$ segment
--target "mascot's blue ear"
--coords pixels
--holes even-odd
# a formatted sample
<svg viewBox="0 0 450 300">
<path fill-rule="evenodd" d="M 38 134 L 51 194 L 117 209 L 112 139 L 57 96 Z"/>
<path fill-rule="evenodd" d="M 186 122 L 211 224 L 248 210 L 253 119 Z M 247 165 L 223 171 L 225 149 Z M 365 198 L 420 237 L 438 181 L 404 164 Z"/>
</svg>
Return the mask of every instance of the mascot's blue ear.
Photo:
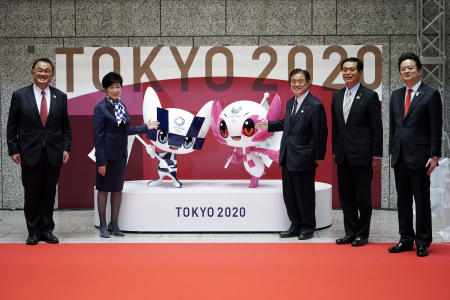
<svg viewBox="0 0 450 300">
<path fill-rule="evenodd" d="M 193 137 L 197 137 L 200 130 L 205 119 L 204 117 L 199 117 L 195 116 L 186 135 L 186 136 Z"/>
<path fill-rule="evenodd" d="M 159 129 L 165 132 L 169 132 L 168 119 L 168 114 L 169 114 L 168 110 L 158 107 L 157 110 L 157 119 L 160 123 L 158 127 L 159 127 Z"/>
<path fill-rule="evenodd" d="M 193 146 L 193 149 L 196 150 L 201 150 L 205 140 L 204 138 L 196 138 L 195 142 Z"/>
</svg>

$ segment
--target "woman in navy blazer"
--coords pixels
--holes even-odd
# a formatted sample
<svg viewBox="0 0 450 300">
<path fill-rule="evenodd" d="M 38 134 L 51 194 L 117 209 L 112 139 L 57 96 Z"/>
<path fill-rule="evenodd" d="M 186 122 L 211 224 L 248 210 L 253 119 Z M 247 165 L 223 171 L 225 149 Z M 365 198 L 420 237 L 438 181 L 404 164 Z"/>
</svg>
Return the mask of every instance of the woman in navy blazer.
<svg viewBox="0 0 450 300">
<path fill-rule="evenodd" d="M 124 105 L 120 99 L 122 85 L 123 81 L 121 76 L 115 72 L 110 72 L 103 77 L 102 82 L 106 95 L 105 99 L 98 104 L 94 110 L 94 119 L 93 134 L 95 146 L 96 164 L 97 175 L 96 178 L 97 202 L 100 221 L 100 236 L 104 238 L 110 237 L 110 231 L 113 235 L 120 236 L 124 235 L 119 229 L 117 221 L 122 197 L 122 192 L 125 176 L 128 152 L 127 151 L 128 135 L 141 134 L 145 133 L 151 129 L 157 128 L 159 122 L 155 121 L 150 121 L 146 124 L 134 127 L 130 126 L 130 117 Z M 111 222 L 106 227 L 106 209 L 108 192 L 111 192 Z"/>
</svg>

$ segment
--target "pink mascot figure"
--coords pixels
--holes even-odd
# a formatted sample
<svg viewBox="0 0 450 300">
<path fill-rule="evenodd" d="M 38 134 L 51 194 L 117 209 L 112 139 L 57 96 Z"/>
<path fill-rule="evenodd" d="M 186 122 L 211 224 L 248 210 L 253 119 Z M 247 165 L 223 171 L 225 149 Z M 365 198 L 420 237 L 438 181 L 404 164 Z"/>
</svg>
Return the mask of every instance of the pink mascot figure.
<svg viewBox="0 0 450 300">
<path fill-rule="evenodd" d="M 249 187 L 254 188 L 258 187 L 259 179 L 265 172 L 265 166 L 270 167 L 272 161 L 278 162 L 279 147 L 282 132 L 270 133 L 266 130 L 259 130 L 254 127 L 264 117 L 270 121 L 274 121 L 279 120 L 281 113 L 281 101 L 277 93 L 274 97 L 270 106 L 268 105 L 267 100 L 269 94 L 265 92 L 263 100 L 259 103 L 252 101 L 244 100 L 233 102 L 223 109 L 219 101 L 215 100 L 211 112 L 211 126 L 214 136 L 218 142 L 235 148 L 229 153 L 225 167 L 226 169 L 230 163 L 239 164 L 243 163 L 246 170 L 251 176 Z"/>
</svg>

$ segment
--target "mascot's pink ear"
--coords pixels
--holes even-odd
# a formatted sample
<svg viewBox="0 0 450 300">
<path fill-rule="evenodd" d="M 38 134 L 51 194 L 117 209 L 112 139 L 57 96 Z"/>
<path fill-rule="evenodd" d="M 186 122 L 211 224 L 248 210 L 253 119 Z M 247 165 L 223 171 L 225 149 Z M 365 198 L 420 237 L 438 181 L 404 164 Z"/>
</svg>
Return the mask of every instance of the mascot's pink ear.
<svg viewBox="0 0 450 300">
<path fill-rule="evenodd" d="M 281 113 L 281 102 L 280 98 L 278 94 L 275 94 L 275 95 L 269 108 L 266 118 L 269 121 L 277 121 L 280 119 Z"/>
<path fill-rule="evenodd" d="M 211 112 L 211 126 L 213 134 L 215 138 L 219 143 L 226 144 L 225 140 L 220 134 L 219 124 L 218 123 L 219 117 L 223 109 L 219 101 L 217 100 L 212 100 L 214 101 L 212 105 Z"/>
<path fill-rule="evenodd" d="M 278 121 L 281 115 L 281 102 L 280 98 L 278 94 L 275 94 L 275 95 L 269 108 L 266 118 L 269 121 Z M 259 131 L 252 139 L 252 141 L 259 142 L 265 141 L 275 133 L 272 132 L 269 133 L 267 130 L 262 130 L 264 131 Z"/>
</svg>

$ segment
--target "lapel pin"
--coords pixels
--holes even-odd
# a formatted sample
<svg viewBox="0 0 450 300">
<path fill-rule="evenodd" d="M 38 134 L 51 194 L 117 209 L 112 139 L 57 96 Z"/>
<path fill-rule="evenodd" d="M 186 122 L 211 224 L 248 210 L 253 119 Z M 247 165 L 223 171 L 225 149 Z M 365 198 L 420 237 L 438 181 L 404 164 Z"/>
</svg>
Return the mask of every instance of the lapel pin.
<svg viewBox="0 0 450 300">
<path fill-rule="evenodd" d="M 419 96 L 420 92 L 416 92 L 416 96 Z"/>
<path fill-rule="evenodd" d="M 56 99 L 56 95 L 51 96 Z"/>
<path fill-rule="evenodd" d="M 302 109 L 301 112 L 302 113 L 305 111 Z"/>
<path fill-rule="evenodd" d="M 359 100 L 361 97 L 361 95 L 357 95 L 356 98 L 357 99 Z"/>
</svg>

